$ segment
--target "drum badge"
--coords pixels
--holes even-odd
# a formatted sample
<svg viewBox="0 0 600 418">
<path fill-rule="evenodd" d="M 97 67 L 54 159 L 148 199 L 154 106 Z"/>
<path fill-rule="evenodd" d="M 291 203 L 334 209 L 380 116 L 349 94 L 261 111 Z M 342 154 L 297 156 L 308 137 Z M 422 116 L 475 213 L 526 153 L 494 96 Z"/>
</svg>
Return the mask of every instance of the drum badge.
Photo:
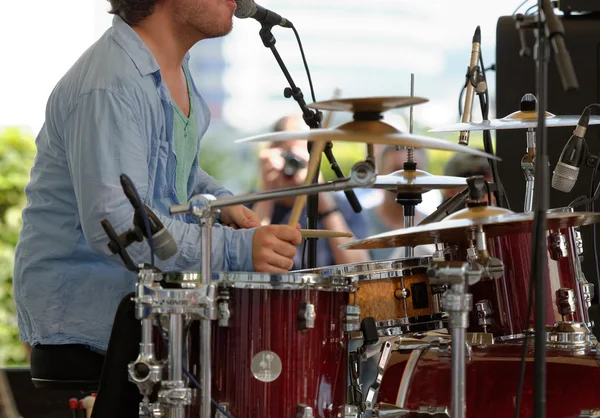
<svg viewBox="0 0 600 418">
<path fill-rule="evenodd" d="M 276 353 L 266 350 L 258 353 L 253 357 L 251 364 L 251 371 L 254 377 L 258 380 L 265 383 L 272 382 L 280 376 L 282 369 L 282 363 L 280 358 Z"/>
</svg>

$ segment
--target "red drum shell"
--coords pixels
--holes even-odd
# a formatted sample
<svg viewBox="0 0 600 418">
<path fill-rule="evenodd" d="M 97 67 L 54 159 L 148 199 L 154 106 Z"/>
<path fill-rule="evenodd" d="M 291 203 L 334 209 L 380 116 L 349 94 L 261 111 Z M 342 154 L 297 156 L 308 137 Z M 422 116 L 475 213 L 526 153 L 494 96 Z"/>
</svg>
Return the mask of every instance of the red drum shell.
<svg viewBox="0 0 600 418">
<path fill-rule="evenodd" d="M 212 396 L 219 403 L 226 403 L 228 411 L 237 418 L 278 418 L 295 416 L 297 405 L 303 404 L 312 408 L 314 417 L 332 418 L 337 416 L 338 408 L 346 404 L 347 372 L 347 343 L 343 327 L 344 309 L 348 302 L 348 292 L 306 290 L 243 289 L 231 288 L 230 293 L 229 309 L 231 313 L 229 327 L 214 326 L 212 354 L 213 358 Z M 271 382 L 260 381 L 253 374 L 251 367 L 253 358 L 259 353 L 267 350 L 275 353 L 281 359 L 282 371 L 278 378 Z M 298 326 L 298 314 L 301 303 L 308 299 L 315 307 L 316 316 L 314 329 L 300 330 Z"/>
<path fill-rule="evenodd" d="M 520 369 L 521 346 L 517 344 L 498 344 L 486 347 L 473 347 L 472 357 L 466 362 L 466 418 L 504 418 L 513 416 Z M 600 407 L 600 368 L 595 350 L 583 355 L 576 355 L 569 352 L 549 349 L 547 353 L 547 418 L 579 418 L 582 410 Z M 420 406 L 447 406 L 450 410 L 451 400 L 451 352 L 441 354 L 427 348 L 419 358 L 412 374 L 405 378 L 410 378 L 405 407 L 416 410 Z M 407 350 L 400 352 L 393 352 L 389 364 L 385 371 L 378 397 L 378 402 L 396 404 L 401 381 L 404 377 L 406 363 L 412 351 Z M 519 418 L 533 417 L 533 389 L 534 375 L 533 350 L 531 346 L 527 358 L 526 369 Z"/>
<path fill-rule="evenodd" d="M 504 275 L 498 279 L 485 278 L 468 289 L 473 296 L 473 303 L 486 299 L 490 301 L 494 311 L 491 332 L 496 336 L 521 334 L 526 329 L 534 326 L 533 319 L 527 322 L 527 312 L 530 283 L 531 257 L 531 233 L 523 233 L 487 239 L 488 250 L 490 255 L 502 261 L 504 266 Z M 564 319 L 570 321 L 589 323 L 589 316 L 585 305 L 582 287 L 576 276 L 575 265 L 579 262 L 576 250 L 574 232 L 572 228 L 559 230 L 567 239 L 567 256 L 554 261 L 548 253 L 547 276 L 546 313 L 547 325 L 552 325 L 556 322 L 561 320 L 556 303 L 556 291 L 560 288 L 570 288 L 575 292 L 576 302 L 576 310 L 573 316 Z M 470 315 L 469 332 L 480 332 L 484 329 L 477 322 L 477 310 L 473 309 Z M 459 253 L 459 259 L 466 257 L 466 250 L 463 243 Z M 535 308 L 535 303 L 532 304 L 532 313 Z"/>
</svg>

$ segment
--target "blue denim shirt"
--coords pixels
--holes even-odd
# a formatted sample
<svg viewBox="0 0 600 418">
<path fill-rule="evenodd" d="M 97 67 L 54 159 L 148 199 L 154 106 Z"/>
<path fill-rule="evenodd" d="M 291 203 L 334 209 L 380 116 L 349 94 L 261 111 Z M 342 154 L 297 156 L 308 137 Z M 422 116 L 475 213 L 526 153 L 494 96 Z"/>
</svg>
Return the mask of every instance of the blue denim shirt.
<svg viewBox="0 0 600 418">
<path fill-rule="evenodd" d="M 16 252 L 14 275 L 14 288 L 21 339 L 31 344 L 85 344 L 100 350 L 106 350 L 116 308 L 124 295 L 134 290 L 136 275 L 125 268 L 118 255 L 111 255 L 107 247 L 108 239 L 100 223 L 103 218 L 109 220 L 119 234 L 132 226 L 133 209 L 123 193 L 119 180 L 120 173 L 125 173 L 132 179 L 142 199 L 158 216 L 177 242 L 179 252 L 167 261 L 156 260 L 157 267 L 164 271 L 187 271 L 200 269 L 200 227 L 190 215 L 171 217 L 167 208 L 178 203 L 175 183 L 177 157 L 174 150 L 173 131 L 174 107 L 167 87 L 162 80 L 158 63 L 138 35 L 120 17 L 115 17 L 111 28 L 93 45 L 81 57 L 59 82 L 49 98 L 45 123 L 36 140 L 37 152 L 29 183 L 26 189 L 27 205 L 23 213 L 23 226 Z M 255 230 L 235 230 L 217 225 L 213 229 L 212 271 L 238 270 L 253 271 L 251 242 Z M 224 196 L 231 194 L 200 168 L 196 157 L 188 184 L 188 197 L 202 193 Z M 209 125 L 210 111 L 192 82 L 193 97 L 199 134 L 198 145 Z M 135 263 L 151 262 L 147 242 L 127 247 Z M 187 70 L 189 55 L 184 64 Z"/>
</svg>

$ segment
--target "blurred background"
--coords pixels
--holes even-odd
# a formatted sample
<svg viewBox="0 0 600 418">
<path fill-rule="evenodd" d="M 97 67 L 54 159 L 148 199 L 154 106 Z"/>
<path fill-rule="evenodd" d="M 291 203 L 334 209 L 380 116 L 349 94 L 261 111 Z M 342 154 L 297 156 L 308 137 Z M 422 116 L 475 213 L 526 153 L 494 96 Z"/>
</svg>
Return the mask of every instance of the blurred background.
<svg viewBox="0 0 600 418">
<path fill-rule="evenodd" d="M 312 76 L 317 100 L 329 100 L 338 88 L 342 97 L 403 96 L 410 94 L 410 74 L 415 73 L 415 95 L 427 98 L 430 102 L 414 107 L 414 134 L 425 134 L 431 128 L 459 121 L 458 101 L 470 55 L 472 35 L 477 25 L 481 26 L 483 59 L 487 68 L 496 62 L 496 27 L 499 16 L 511 16 L 521 1 L 434 0 L 424 1 L 390 0 L 363 1 L 353 0 L 264 0 L 259 3 L 292 20 L 300 34 Z M 35 154 L 34 140 L 43 123 L 46 100 L 59 79 L 75 61 L 111 24 L 107 0 L 64 0 L 59 3 L 42 0 L 3 2 L 0 7 L 0 145 L 0 366 L 21 365 L 27 363 L 26 352 L 18 340 L 15 323 L 11 276 L 14 250 L 20 226 L 20 213 L 25 202 L 23 192 Z M 256 187 L 258 146 L 235 145 L 233 141 L 246 136 L 270 131 L 279 117 L 299 112 L 296 102 L 283 96 L 286 81 L 270 51 L 263 46 L 258 33 L 260 26 L 255 20 L 235 20 L 233 32 L 225 38 L 203 41 L 191 51 L 191 73 L 213 112 L 211 126 L 202 143 L 201 156 L 203 168 L 239 195 Z M 291 30 L 274 28 L 278 49 L 307 102 L 313 102 L 297 43 Z M 364 146 L 335 144 L 334 153 L 346 174 L 352 164 L 364 158 Z M 430 152 L 427 171 L 440 175 L 451 153 Z M 384 120 L 408 132 L 408 108 L 386 113 Z M 487 72 L 491 103 L 490 119 L 495 117 L 495 73 L 490 68 Z M 332 127 L 350 120 L 350 114 L 333 114 Z M 472 133 L 471 145 L 481 146 L 481 134 Z M 473 111 L 473 120 L 482 120 L 477 104 Z M 456 141 L 457 133 L 435 136 Z M 334 174 L 324 165 L 325 178 L 332 178 Z M 521 7 L 522 13 L 535 1 Z"/>
</svg>

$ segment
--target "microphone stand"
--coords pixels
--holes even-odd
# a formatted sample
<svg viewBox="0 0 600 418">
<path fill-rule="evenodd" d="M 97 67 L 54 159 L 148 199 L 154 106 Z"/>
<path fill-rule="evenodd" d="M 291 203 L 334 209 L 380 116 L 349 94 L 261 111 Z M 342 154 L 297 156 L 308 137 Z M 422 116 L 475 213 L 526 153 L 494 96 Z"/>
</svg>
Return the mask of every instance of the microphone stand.
<svg viewBox="0 0 600 418">
<path fill-rule="evenodd" d="M 535 188 L 534 192 L 537 196 L 532 229 L 532 251 L 531 278 L 535 280 L 535 326 L 534 347 L 535 351 L 534 364 L 534 417 L 539 418 L 545 418 L 546 414 L 546 314 L 545 307 L 547 270 L 546 225 L 546 213 L 549 207 L 549 179 L 548 168 L 549 160 L 547 148 L 547 128 L 545 122 L 545 114 L 547 106 L 548 82 L 548 64 L 550 52 L 550 42 L 553 43 L 561 77 L 565 90 L 571 89 L 573 85 L 577 85 L 577 81 L 573 84 L 574 71 L 567 65 L 563 66 L 567 60 L 568 56 L 562 36 L 564 29 L 560 30 L 560 21 L 554 14 L 550 0 L 538 0 L 537 45 L 536 63 L 538 76 L 537 87 L 538 106 L 537 111 L 537 137 L 538 135 L 536 174 L 539 186 Z M 572 65 L 569 57 L 568 64 Z"/>
<path fill-rule="evenodd" d="M 293 98 L 298 104 L 303 114 L 303 120 L 310 129 L 315 129 L 320 128 L 322 119 L 322 111 L 309 109 L 305 101 L 301 89 L 297 87 L 283 61 L 275 46 L 276 40 L 271 30 L 276 25 L 268 23 L 261 22 L 261 29 L 259 32 L 263 45 L 271 50 L 275 58 L 290 86 L 284 89 L 284 96 L 287 98 Z M 306 209 L 308 229 L 317 229 L 318 211 L 318 193 L 307 197 Z M 307 268 L 316 268 L 317 250 L 317 238 L 307 238 Z M 326 145 L 324 152 L 331 166 L 337 177 L 341 179 L 345 177 L 333 155 L 332 150 L 332 145 L 329 141 Z M 350 190 L 345 192 L 350 204 L 355 212 L 360 212 L 361 208 L 359 203 L 354 193 Z M 320 160 L 318 167 L 312 183 L 317 183 L 320 171 Z M 310 155 L 312 147 L 312 142 L 308 141 L 307 147 Z"/>
</svg>

